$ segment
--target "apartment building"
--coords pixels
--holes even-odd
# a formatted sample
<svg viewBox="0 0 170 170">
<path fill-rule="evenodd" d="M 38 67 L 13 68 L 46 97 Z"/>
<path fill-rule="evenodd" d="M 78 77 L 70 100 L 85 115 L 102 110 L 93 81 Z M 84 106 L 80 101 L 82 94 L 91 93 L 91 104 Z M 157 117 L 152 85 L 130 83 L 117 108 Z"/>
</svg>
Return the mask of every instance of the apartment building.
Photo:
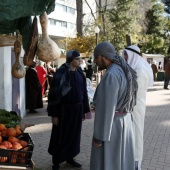
<svg viewBox="0 0 170 170">
<path fill-rule="evenodd" d="M 68 37 L 73 37 L 73 39 L 76 35 L 76 20 L 77 14 L 75 1 L 57 0 L 56 0 L 55 7 L 55 11 L 50 14 L 49 15 L 49 33 L 52 38 L 53 36 L 53 39 L 62 39 Z"/>
<path fill-rule="evenodd" d="M 56 0 L 55 3 L 55 10 L 51 13 L 48 16 L 48 33 L 51 38 L 56 41 L 57 41 L 60 48 L 64 48 L 65 44 L 64 46 L 59 40 L 69 37 L 75 38 L 76 36 L 76 21 L 77 17 L 76 2 L 75 0 Z M 93 19 L 91 15 L 90 10 L 86 3 L 84 1 L 83 5 L 83 9 L 84 19 L 83 18 L 84 25 L 89 24 L 93 22 Z M 95 1 L 93 0 L 88 0 L 90 5 L 94 12 L 95 13 L 96 8 Z M 38 24 L 39 31 L 40 35 L 42 33 L 41 30 L 40 24 Z"/>
</svg>

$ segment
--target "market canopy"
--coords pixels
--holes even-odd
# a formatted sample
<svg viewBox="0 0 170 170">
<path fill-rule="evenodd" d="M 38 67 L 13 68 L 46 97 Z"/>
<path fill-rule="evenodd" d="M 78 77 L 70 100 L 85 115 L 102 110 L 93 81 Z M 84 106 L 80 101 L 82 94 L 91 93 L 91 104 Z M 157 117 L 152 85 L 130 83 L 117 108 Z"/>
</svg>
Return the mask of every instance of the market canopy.
<svg viewBox="0 0 170 170">
<path fill-rule="evenodd" d="M 23 46 L 23 47 L 25 50 L 30 36 L 31 35 L 31 31 L 32 21 L 31 16 L 35 16 L 43 14 L 45 11 L 48 14 L 54 11 L 55 5 L 55 0 L 1 0 L 0 7 L 0 34 L 7 34 L 16 32 L 16 30 L 20 30 L 19 31 L 22 36 Z"/>
</svg>

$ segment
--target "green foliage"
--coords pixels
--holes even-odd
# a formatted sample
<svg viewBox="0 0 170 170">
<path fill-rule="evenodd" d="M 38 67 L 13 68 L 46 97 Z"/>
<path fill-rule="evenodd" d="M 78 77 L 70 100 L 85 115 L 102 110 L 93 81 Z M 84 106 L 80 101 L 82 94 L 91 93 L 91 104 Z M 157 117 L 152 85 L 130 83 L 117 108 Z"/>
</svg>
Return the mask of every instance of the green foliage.
<svg viewBox="0 0 170 170">
<path fill-rule="evenodd" d="M 165 39 L 161 37 L 159 37 L 155 34 L 150 34 L 152 35 L 145 35 L 142 40 L 140 44 L 142 54 L 143 53 L 158 54 L 162 54 L 166 55 L 168 52 L 168 43 L 167 39 L 169 38 Z"/>
<path fill-rule="evenodd" d="M 168 0 L 162 0 L 162 1 L 165 5 L 165 10 L 169 15 L 170 13 L 170 1 Z"/>
<path fill-rule="evenodd" d="M 134 14 L 135 4 L 135 0 L 127 0 L 129 1 L 121 0 L 117 0 L 114 7 L 110 10 L 108 14 L 111 24 L 109 33 L 110 41 L 115 47 L 118 51 L 126 46 L 126 34 L 131 34 L 129 33 L 134 32 L 134 23 L 136 20 L 136 15 Z"/>
<path fill-rule="evenodd" d="M 146 20 L 148 21 L 147 25 L 147 29 L 146 34 L 150 34 L 155 33 L 159 36 L 162 36 L 160 35 L 164 34 L 164 30 L 167 24 L 167 22 L 165 16 L 163 15 L 164 11 L 164 6 L 162 4 L 158 3 L 157 3 L 152 6 L 152 9 L 149 10 L 146 15 Z"/>
<path fill-rule="evenodd" d="M 43 169 L 39 168 L 35 167 L 34 170 L 41 170 Z"/>
<path fill-rule="evenodd" d="M 164 5 L 160 3 L 156 2 L 155 3 L 150 10 L 149 9 L 146 15 L 147 24 L 146 37 L 147 37 L 145 43 L 139 44 L 142 46 L 142 50 L 146 53 L 158 53 L 166 55 L 168 54 L 170 41 L 169 32 L 168 34 L 170 27 L 170 21 L 166 15 L 164 13 Z"/>
<path fill-rule="evenodd" d="M 66 43 L 64 44 L 67 44 L 66 50 L 69 51 L 67 50 L 73 49 L 79 51 L 81 53 L 86 53 L 87 55 L 92 52 L 93 52 L 93 50 L 95 46 L 96 37 L 94 36 L 79 36 L 76 38 L 67 38 L 61 41 L 64 42 Z"/>
<path fill-rule="evenodd" d="M 12 113 L 3 109 L 0 109 L 0 122 L 1 124 L 5 124 L 6 127 L 14 127 L 19 124 L 19 123 L 21 119 L 19 116 Z"/>
</svg>

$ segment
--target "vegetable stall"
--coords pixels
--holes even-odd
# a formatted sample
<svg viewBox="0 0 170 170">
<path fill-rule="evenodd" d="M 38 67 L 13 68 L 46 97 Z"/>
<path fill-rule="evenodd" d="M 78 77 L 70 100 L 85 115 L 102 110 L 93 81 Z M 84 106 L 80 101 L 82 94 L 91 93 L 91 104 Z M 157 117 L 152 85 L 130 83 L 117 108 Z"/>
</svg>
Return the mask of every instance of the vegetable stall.
<svg viewBox="0 0 170 170">
<path fill-rule="evenodd" d="M 55 0 L 31 0 L 27 1 L 19 0 L 6 0 L 1 2 L 0 7 L 0 47 L 4 46 L 5 43 L 8 44 L 8 42 L 5 42 L 5 37 L 11 38 L 11 42 L 9 44 L 13 43 L 14 50 L 15 62 L 11 67 L 11 75 L 16 79 L 22 79 L 25 75 L 25 66 L 29 66 L 35 58 L 35 55 L 37 55 L 39 60 L 46 62 L 55 60 L 59 58 L 61 54 L 60 50 L 57 45 L 48 35 L 48 14 L 54 11 L 55 5 Z M 33 164 L 31 159 L 34 147 L 34 144 L 31 138 L 30 134 L 24 133 L 24 129 L 28 126 L 24 125 L 23 127 L 20 123 L 21 118 L 16 112 L 12 111 L 8 111 L 4 109 L 0 109 L 0 169 L 7 169 L 13 167 L 12 169 L 19 167 L 33 168 Z M 39 17 L 40 22 L 42 31 L 42 35 L 40 37 L 38 33 L 37 22 L 37 17 Z M 21 57 L 21 48 L 24 48 L 24 53 L 23 62 L 20 61 Z M 9 36 L 11 34 L 14 36 Z"/>
</svg>

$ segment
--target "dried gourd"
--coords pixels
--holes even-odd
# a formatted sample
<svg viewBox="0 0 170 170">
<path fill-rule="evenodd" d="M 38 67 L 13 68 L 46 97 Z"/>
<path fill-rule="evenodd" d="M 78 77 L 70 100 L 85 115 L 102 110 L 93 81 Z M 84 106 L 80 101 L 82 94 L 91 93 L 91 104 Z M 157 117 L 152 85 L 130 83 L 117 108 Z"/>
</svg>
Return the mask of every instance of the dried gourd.
<svg viewBox="0 0 170 170">
<path fill-rule="evenodd" d="M 14 65 L 12 67 L 12 76 L 19 79 L 24 77 L 26 73 L 24 66 L 20 63 L 20 58 L 21 48 L 21 44 L 19 40 L 18 41 L 18 37 L 14 44 L 14 48 L 15 58 L 16 59 Z"/>
<path fill-rule="evenodd" d="M 48 62 L 56 60 L 60 57 L 61 53 L 61 52 L 58 46 L 53 40 L 49 38 L 47 28 L 48 21 L 48 17 L 46 13 L 46 12 L 41 15 L 40 16 L 40 22 L 42 30 L 42 36 L 38 44 L 37 51 L 37 55 L 39 60 L 46 62 Z"/>
<path fill-rule="evenodd" d="M 24 55 L 23 60 L 24 65 L 30 66 L 31 65 L 33 61 L 37 50 L 38 38 L 38 31 L 37 20 L 36 15 L 33 20 L 32 29 L 32 34 L 30 39 L 28 43 L 28 45 L 26 49 L 26 51 Z"/>
</svg>

